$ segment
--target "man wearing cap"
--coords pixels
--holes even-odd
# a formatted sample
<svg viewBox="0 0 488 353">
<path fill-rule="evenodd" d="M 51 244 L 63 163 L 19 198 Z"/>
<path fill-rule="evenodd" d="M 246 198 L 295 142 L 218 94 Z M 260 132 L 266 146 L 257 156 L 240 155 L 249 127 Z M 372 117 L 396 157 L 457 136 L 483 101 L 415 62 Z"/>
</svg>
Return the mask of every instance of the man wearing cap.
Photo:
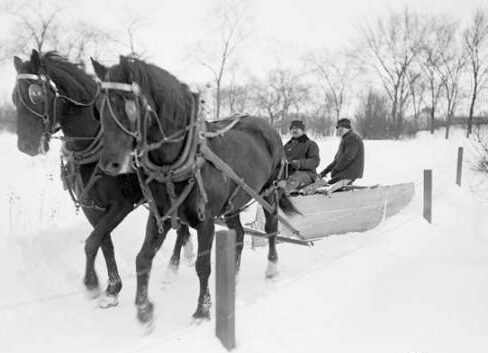
<svg viewBox="0 0 488 353">
<path fill-rule="evenodd" d="M 351 130 L 351 120 L 343 118 L 338 120 L 336 127 L 337 131 L 337 135 L 341 137 L 341 141 L 337 152 L 332 162 L 320 173 L 320 177 L 325 177 L 330 171 L 331 175 L 331 179 L 327 182 L 332 187 L 327 191 L 332 192 L 346 185 L 350 185 L 357 179 L 363 177 L 364 163 L 364 146 L 361 137 Z"/>
<path fill-rule="evenodd" d="M 318 145 L 313 141 L 309 139 L 305 132 L 305 126 L 303 122 L 299 120 L 292 120 L 290 127 L 290 132 L 292 137 L 284 146 L 287 163 L 285 174 L 286 179 L 285 190 L 289 193 L 313 182 L 317 176 L 316 169 L 320 163 L 319 150 Z"/>
</svg>

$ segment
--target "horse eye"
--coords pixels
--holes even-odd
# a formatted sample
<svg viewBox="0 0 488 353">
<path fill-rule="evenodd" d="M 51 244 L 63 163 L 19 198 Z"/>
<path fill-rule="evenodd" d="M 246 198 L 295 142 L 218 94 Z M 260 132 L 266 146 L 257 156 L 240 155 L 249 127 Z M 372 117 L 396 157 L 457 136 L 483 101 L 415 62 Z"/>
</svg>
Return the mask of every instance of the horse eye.
<svg viewBox="0 0 488 353">
<path fill-rule="evenodd" d="M 126 100 L 125 103 L 125 111 L 127 115 L 127 116 L 131 122 L 135 122 L 137 119 L 137 107 L 135 101 L 131 100 Z"/>
<path fill-rule="evenodd" d="M 34 104 L 39 104 L 44 102 L 45 100 L 45 96 L 44 91 L 39 85 L 35 84 L 31 84 L 28 88 L 28 93 L 30 101 Z"/>
</svg>

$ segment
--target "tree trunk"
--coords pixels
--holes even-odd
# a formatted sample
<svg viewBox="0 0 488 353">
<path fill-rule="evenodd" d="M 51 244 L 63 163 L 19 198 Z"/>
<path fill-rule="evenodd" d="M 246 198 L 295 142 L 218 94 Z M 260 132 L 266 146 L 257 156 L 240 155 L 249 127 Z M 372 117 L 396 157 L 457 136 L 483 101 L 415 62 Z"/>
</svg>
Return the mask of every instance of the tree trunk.
<svg viewBox="0 0 488 353">
<path fill-rule="evenodd" d="M 431 134 L 434 134 L 435 126 L 435 108 L 433 107 L 431 107 L 430 112 L 430 128 Z"/>
<path fill-rule="evenodd" d="M 449 136 L 451 121 L 453 113 L 448 113 L 447 117 L 446 126 L 445 135 L 445 139 L 448 139 L 449 137 Z"/>
<path fill-rule="evenodd" d="M 466 136 L 469 137 L 472 132 L 472 126 L 474 111 L 475 102 L 477 97 L 477 80 L 475 80 L 473 89 L 473 93 L 471 99 L 469 113 L 468 119 L 467 134 Z"/>
</svg>

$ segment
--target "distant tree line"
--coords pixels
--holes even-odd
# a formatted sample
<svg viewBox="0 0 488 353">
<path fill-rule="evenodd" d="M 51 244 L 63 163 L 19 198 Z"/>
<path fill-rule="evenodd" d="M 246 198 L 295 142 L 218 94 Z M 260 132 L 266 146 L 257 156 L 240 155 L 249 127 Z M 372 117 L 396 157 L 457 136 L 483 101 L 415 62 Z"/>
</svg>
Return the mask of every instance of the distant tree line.
<svg viewBox="0 0 488 353">
<path fill-rule="evenodd" d="M 283 133 L 287 132 L 290 121 L 298 118 L 304 120 L 310 132 L 317 135 L 329 135 L 334 133 L 335 122 L 340 118 L 347 117 L 355 120 L 355 127 L 366 139 L 392 139 L 413 136 L 419 130 L 433 130 L 443 127 L 448 139 L 452 124 L 464 124 L 468 137 L 476 124 L 485 123 L 488 115 L 488 100 L 481 100 L 487 96 L 488 82 L 488 7 L 477 8 L 463 28 L 456 19 L 437 14 L 421 14 L 407 9 L 389 12 L 359 26 L 356 40 L 337 50 L 311 50 L 293 65 L 286 65 L 278 56 L 275 66 L 259 77 L 252 76 L 244 63 L 238 61 L 252 38 L 252 12 L 246 1 L 222 0 L 211 13 L 212 26 L 204 41 L 197 41 L 192 48 L 192 60 L 209 71 L 210 88 L 199 81 L 194 85 L 206 90 L 209 98 L 207 105 L 210 119 L 218 119 L 231 114 L 245 112 L 263 117 Z M 3 4 L 0 12 L 16 23 L 14 37 L 0 38 L 0 62 L 5 62 L 15 55 L 27 56 L 33 47 L 42 52 L 55 49 L 75 61 L 83 62 L 88 55 L 100 56 L 106 53 L 119 53 L 144 58 L 150 56 L 137 32 L 146 25 L 144 18 L 135 16 L 123 25 L 116 36 L 92 24 L 66 21 L 66 8 L 40 1 L 10 2 Z M 0 129 L 12 131 L 13 108 L 8 103 L 0 112 Z"/>
</svg>

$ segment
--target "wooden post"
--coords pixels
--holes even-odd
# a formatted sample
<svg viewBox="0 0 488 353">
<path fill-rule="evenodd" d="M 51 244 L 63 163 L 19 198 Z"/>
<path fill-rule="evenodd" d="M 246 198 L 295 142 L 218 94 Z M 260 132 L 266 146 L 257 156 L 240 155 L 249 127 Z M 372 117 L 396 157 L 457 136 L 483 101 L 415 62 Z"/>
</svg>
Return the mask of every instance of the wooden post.
<svg viewBox="0 0 488 353">
<path fill-rule="evenodd" d="M 456 184 L 459 186 L 461 186 L 462 169 L 463 157 L 463 147 L 459 147 L 458 150 L 457 168 L 456 179 Z"/>
<path fill-rule="evenodd" d="M 235 284 L 236 242 L 236 234 L 233 229 L 228 231 L 218 231 L 216 234 L 216 335 L 227 350 L 232 350 L 235 346 Z"/>
<path fill-rule="evenodd" d="M 430 170 L 424 170 L 424 202 L 423 217 L 430 223 L 432 223 L 432 170 L 428 169 Z"/>
</svg>

